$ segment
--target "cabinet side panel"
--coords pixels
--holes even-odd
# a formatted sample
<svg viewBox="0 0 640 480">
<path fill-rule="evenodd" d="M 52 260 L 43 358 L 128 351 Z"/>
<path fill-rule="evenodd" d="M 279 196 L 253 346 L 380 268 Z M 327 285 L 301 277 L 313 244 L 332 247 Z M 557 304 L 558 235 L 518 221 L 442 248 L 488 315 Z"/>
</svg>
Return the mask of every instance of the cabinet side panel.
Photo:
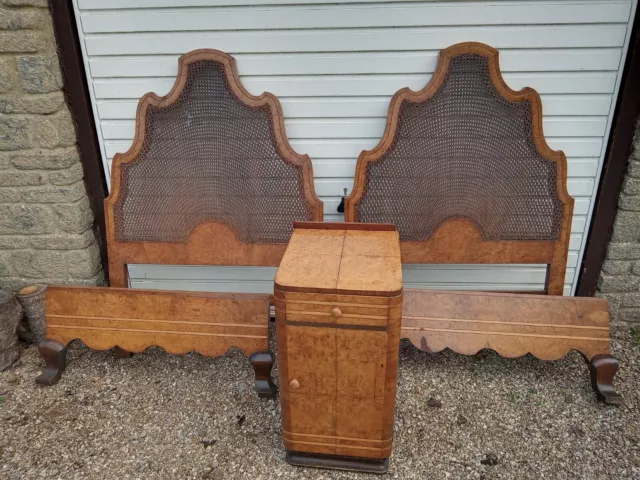
<svg viewBox="0 0 640 480">
<path fill-rule="evenodd" d="M 389 306 L 389 322 L 387 330 L 386 363 L 387 366 L 386 371 L 383 414 L 383 425 L 382 429 L 384 438 L 391 438 L 393 434 L 396 392 L 399 360 L 399 348 L 402 318 L 402 310 L 403 294 L 390 299 Z"/>
</svg>

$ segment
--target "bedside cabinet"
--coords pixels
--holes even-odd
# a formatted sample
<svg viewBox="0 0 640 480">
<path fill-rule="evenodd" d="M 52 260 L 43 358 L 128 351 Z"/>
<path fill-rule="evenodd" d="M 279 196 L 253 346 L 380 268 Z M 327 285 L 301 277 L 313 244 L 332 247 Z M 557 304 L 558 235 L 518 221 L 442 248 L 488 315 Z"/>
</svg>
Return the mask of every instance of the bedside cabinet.
<svg viewBox="0 0 640 480">
<path fill-rule="evenodd" d="M 391 453 L 402 307 L 402 282 L 399 239 L 395 226 L 383 224 L 299 222 L 295 224 L 294 231 L 276 276 L 273 301 L 276 309 L 278 360 L 282 409 L 284 442 L 289 463 L 297 465 L 385 473 Z"/>
</svg>

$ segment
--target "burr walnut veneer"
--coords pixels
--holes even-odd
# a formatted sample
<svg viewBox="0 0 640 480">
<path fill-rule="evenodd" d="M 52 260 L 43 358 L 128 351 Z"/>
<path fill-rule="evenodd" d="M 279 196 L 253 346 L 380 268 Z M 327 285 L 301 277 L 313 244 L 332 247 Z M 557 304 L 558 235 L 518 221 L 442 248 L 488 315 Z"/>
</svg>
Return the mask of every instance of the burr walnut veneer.
<svg viewBox="0 0 640 480">
<path fill-rule="evenodd" d="M 588 363 L 591 373 L 592 385 L 599 399 L 607 403 L 618 404 L 623 400 L 613 389 L 612 382 L 619 367 L 617 360 L 610 355 L 610 334 L 608 304 L 607 299 L 595 298 L 549 296 L 500 293 L 445 291 L 431 291 L 406 289 L 404 293 L 402 328 L 402 337 L 407 338 L 418 348 L 427 352 L 436 352 L 449 348 L 458 353 L 472 355 L 483 349 L 491 349 L 505 357 L 517 357 L 529 353 L 543 360 L 556 360 L 562 358 L 572 349 L 579 351 Z"/>
<path fill-rule="evenodd" d="M 283 424 L 283 435 L 289 463 L 299 465 L 381 472 L 386 471 L 392 443 L 402 299 L 402 284 L 398 233 L 393 225 L 297 223 L 275 279 L 274 303 L 276 310 L 278 358 Z"/>
<path fill-rule="evenodd" d="M 546 143 L 542 126 L 542 104 L 538 93 L 529 87 L 515 92 L 507 86 L 500 73 L 497 50 L 480 43 L 469 42 L 454 45 L 441 51 L 434 76 L 425 88 L 417 92 L 403 87 L 391 99 L 384 136 L 374 149 L 362 152 L 358 158 L 353 191 L 344 201 L 345 220 L 349 222 L 382 222 L 395 224 L 400 231 L 402 263 L 543 264 L 548 265 L 545 292 L 554 295 L 563 295 L 573 204 L 566 185 L 567 167 L 564 152 L 552 150 Z"/>
<path fill-rule="evenodd" d="M 71 341 L 79 339 L 92 349 L 105 350 L 118 346 L 130 352 L 141 352 L 151 346 L 160 346 L 170 353 L 181 354 L 194 350 L 208 357 L 220 356 L 234 346 L 250 357 L 256 373 L 256 386 L 260 396 L 275 396 L 275 387 L 270 378 L 271 356 L 265 353 L 268 349 L 269 295 L 227 294 L 90 287 L 72 287 L 50 286 L 46 292 L 46 339 L 39 348 L 46 361 L 46 371 L 36 380 L 39 384 L 50 385 L 58 381 L 65 368 L 66 347 Z"/>
</svg>

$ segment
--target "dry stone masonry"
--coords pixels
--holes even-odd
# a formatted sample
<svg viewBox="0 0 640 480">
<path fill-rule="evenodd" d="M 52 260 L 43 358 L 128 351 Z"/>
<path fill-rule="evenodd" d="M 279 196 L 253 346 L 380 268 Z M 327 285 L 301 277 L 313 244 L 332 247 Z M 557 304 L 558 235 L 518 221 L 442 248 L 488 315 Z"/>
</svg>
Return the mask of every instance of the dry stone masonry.
<svg viewBox="0 0 640 480">
<path fill-rule="evenodd" d="M 82 168 L 77 151 L 74 125 L 62 91 L 62 79 L 53 31 L 46 0 L 0 0 L 0 288 L 15 291 L 25 285 L 35 283 L 98 284 L 103 282 L 98 246 L 92 229 L 93 217 L 84 185 Z"/>
<path fill-rule="evenodd" d="M 636 132 L 625 178 L 620 197 L 611 240 L 608 249 L 606 259 L 602 267 L 598 286 L 599 290 L 598 295 L 608 298 L 613 319 L 620 323 L 635 322 L 640 322 L 640 121 L 636 126 Z"/>
</svg>

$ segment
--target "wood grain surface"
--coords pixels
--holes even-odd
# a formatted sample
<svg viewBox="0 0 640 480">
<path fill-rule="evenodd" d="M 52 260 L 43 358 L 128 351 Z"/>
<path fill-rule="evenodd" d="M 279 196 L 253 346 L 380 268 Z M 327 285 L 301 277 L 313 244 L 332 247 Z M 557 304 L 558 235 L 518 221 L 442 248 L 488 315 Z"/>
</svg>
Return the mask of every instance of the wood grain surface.
<svg viewBox="0 0 640 480">
<path fill-rule="evenodd" d="M 65 345 L 78 338 L 91 349 L 106 350 L 117 346 L 129 352 L 141 352 L 152 346 L 160 346 L 169 353 L 180 354 L 195 351 L 209 357 L 224 355 L 232 346 L 242 350 L 247 356 L 268 349 L 269 296 L 252 294 L 227 294 L 90 287 L 72 287 L 50 286 L 46 292 L 46 316 L 47 324 L 46 337 Z"/>
<path fill-rule="evenodd" d="M 610 354 L 610 335 L 608 303 L 605 298 L 561 297 L 499 293 L 414 290 L 407 288 L 404 292 L 404 302 L 402 318 L 402 337 L 407 338 L 419 349 L 429 352 L 436 352 L 449 348 L 458 353 L 470 355 L 486 348 L 494 350 L 503 357 L 518 357 L 529 353 L 543 360 L 554 360 L 562 358 L 572 349 L 579 351 L 590 360 L 598 354 Z"/>
<path fill-rule="evenodd" d="M 397 232 L 385 226 L 383 231 L 351 229 L 346 224 L 341 231 L 330 225 L 324 230 L 297 225 L 277 275 L 273 302 L 276 310 L 277 334 L 284 444 L 288 451 L 315 454 L 314 465 L 335 468 L 332 462 L 321 455 L 331 455 L 375 459 L 386 459 L 391 454 L 402 305 L 402 283 L 400 271 L 400 256 Z"/>
<path fill-rule="evenodd" d="M 359 224 L 335 223 L 318 224 L 313 222 L 296 222 L 294 231 L 275 278 L 275 289 L 287 291 L 365 295 L 378 296 L 396 296 L 402 292 L 402 276 L 398 233 L 392 225 L 382 225 L 378 231 L 375 224 L 371 224 L 364 230 Z"/>
</svg>

